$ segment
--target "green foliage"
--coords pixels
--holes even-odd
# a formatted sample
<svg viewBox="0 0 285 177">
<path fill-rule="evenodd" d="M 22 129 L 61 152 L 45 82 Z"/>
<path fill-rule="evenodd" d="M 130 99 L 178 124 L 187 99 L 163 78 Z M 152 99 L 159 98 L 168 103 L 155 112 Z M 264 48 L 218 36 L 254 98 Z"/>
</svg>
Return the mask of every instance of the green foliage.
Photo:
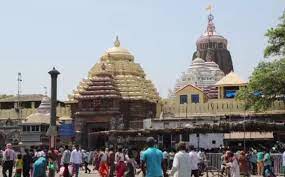
<svg viewBox="0 0 285 177">
<path fill-rule="evenodd" d="M 276 26 L 278 27 L 269 29 L 265 35 L 266 36 L 268 37 L 268 45 L 265 49 L 264 54 L 265 57 L 274 56 L 284 56 L 285 54 L 285 9 L 283 13 L 283 14 L 280 18 L 281 23 Z"/>
<path fill-rule="evenodd" d="M 265 35 L 268 37 L 268 45 L 264 51 L 264 57 L 275 56 L 279 58 L 273 61 L 264 61 L 260 62 L 253 72 L 247 87 L 243 89 L 241 89 L 238 93 L 237 99 L 245 101 L 245 109 L 247 110 L 252 108 L 256 111 L 268 109 L 272 104 L 275 100 L 281 100 L 285 102 L 285 40 L 285 10 L 280 18 L 281 23 L 276 26 L 278 27 L 269 29 Z"/>
<path fill-rule="evenodd" d="M 279 99 L 284 101 L 285 91 L 285 58 L 284 58 L 270 62 L 261 62 L 255 69 L 250 79 L 249 83 L 247 87 L 239 91 L 237 98 L 245 101 L 245 110 L 252 108 L 256 111 L 268 109 L 272 104 L 275 101 Z"/>
</svg>

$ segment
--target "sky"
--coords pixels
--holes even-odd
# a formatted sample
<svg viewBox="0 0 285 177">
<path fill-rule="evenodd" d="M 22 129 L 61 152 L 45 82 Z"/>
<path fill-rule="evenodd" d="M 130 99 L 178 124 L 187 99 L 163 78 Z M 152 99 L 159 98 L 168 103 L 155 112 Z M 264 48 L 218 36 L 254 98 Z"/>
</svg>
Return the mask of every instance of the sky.
<svg viewBox="0 0 285 177">
<path fill-rule="evenodd" d="M 152 80 L 162 97 L 166 97 L 169 89 L 173 88 L 176 80 L 191 63 L 192 55 L 196 49 L 195 42 L 206 29 L 208 12 L 204 9 L 210 4 L 214 7 L 212 12 L 215 18 L 216 31 L 228 40 L 228 48 L 231 53 L 235 71 L 246 81 L 256 65 L 264 59 L 262 54 L 268 40 L 264 35 L 268 28 L 275 27 L 284 9 L 285 0 L 240 0 L 236 1 L 224 0 L 180 0 L 176 1 L 166 0 L 55 0 L 42 1 L 36 0 L 15 0 L 11 1 L 0 0 L 0 94 L 17 94 L 17 73 L 21 72 L 23 77 L 22 88 L 22 94 L 43 94 L 45 85 L 50 89 L 50 78 L 47 72 L 55 66 L 61 73 L 58 80 L 58 98 L 64 100 L 76 88 L 80 80 L 87 76 L 89 70 L 99 59 L 106 49 L 112 47 L 116 35 L 120 37 L 121 46 L 130 50 L 135 57 L 135 62 L 140 63 L 148 77 Z"/>
</svg>

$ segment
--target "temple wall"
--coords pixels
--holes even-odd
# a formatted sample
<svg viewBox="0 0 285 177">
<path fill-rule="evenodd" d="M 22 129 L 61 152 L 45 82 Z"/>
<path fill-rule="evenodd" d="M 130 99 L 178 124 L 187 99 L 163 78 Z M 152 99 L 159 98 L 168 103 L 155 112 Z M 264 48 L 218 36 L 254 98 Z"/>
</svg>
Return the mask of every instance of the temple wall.
<svg viewBox="0 0 285 177">
<path fill-rule="evenodd" d="M 12 119 L 16 119 L 18 118 L 18 114 L 15 109 L 0 109 L 0 119 L 8 119 L 8 118 Z M 71 114 L 71 112 L 69 107 L 57 107 L 57 116 L 59 117 L 66 116 L 70 116 Z M 21 109 L 21 117 L 24 118 L 25 118 L 34 113 L 38 110 L 34 108 L 29 108 L 27 109 Z"/>
<path fill-rule="evenodd" d="M 164 113 L 171 113 L 176 117 L 186 117 L 186 110 L 187 112 L 187 116 L 200 115 L 212 115 L 233 114 L 247 114 L 254 113 L 254 111 L 252 110 L 245 111 L 244 108 L 244 104 L 243 102 L 232 99 L 221 99 L 217 100 L 211 100 L 205 103 L 189 104 L 180 104 L 177 102 L 169 102 L 164 105 L 163 108 Z M 281 101 L 275 101 L 271 108 L 266 111 L 262 112 L 263 114 L 268 113 L 285 113 L 285 106 L 283 102 Z"/>
</svg>

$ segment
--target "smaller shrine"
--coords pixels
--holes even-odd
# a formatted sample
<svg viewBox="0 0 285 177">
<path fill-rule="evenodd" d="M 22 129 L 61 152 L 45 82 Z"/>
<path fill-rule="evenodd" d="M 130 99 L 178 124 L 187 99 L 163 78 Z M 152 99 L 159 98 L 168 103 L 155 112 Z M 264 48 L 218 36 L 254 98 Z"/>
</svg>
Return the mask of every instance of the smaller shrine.
<svg viewBox="0 0 285 177">
<path fill-rule="evenodd" d="M 45 95 L 42 99 L 40 106 L 37 108 L 36 112 L 32 114 L 25 118 L 22 122 L 22 142 L 24 146 L 32 146 L 49 145 L 49 139 L 46 135 L 46 131 L 47 131 L 50 124 L 50 99 L 46 96 Z"/>
<path fill-rule="evenodd" d="M 247 82 L 243 81 L 236 73 L 232 72 L 231 72 L 228 74 L 215 84 L 218 88 L 218 98 L 220 99 L 224 99 L 235 98 L 237 94 L 238 90 L 239 90 L 247 85 Z"/>
</svg>

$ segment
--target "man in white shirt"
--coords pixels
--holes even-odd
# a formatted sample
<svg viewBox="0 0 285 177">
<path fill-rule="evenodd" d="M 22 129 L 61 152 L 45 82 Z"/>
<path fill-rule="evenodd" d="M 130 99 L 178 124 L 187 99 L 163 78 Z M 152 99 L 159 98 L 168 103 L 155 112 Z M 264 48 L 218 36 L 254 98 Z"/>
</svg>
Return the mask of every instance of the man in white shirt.
<svg viewBox="0 0 285 177">
<path fill-rule="evenodd" d="M 186 145 L 184 142 L 180 142 L 178 145 L 178 150 L 179 152 L 175 154 L 173 163 L 172 168 L 170 172 L 170 176 L 173 176 L 174 173 L 174 177 L 191 177 L 192 170 L 191 165 L 191 160 L 189 155 L 186 151 Z"/>
<path fill-rule="evenodd" d="M 3 153 L 3 167 L 2 171 L 3 177 L 7 177 L 6 171 L 7 172 L 8 170 L 9 174 L 9 177 L 12 177 L 12 172 L 14 164 L 16 157 L 16 155 L 13 149 L 12 150 L 12 146 L 10 143 L 6 145 L 6 148 L 4 152 Z"/>
<path fill-rule="evenodd" d="M 197 152 L 195 152 L 194 146 L 191 145 L 190 147 L 190 151 L 189 155 L 191 160 L 191 167 L 192 171 L 191 175 L 194 175 L 194 177 L 199 177 L 199 173 L 198 168 L 199 158 Z"/>
<path fill-rule="evenodd" d="M 74 169 L 76 177 L 78 177 L 80 165 L 82 164 L 82 154 L 79 149 L 79 145 L 76 145 L 74 150 L 72 152 L 70 157 L 70 161 L 72 164 Z"/>
</svg>

